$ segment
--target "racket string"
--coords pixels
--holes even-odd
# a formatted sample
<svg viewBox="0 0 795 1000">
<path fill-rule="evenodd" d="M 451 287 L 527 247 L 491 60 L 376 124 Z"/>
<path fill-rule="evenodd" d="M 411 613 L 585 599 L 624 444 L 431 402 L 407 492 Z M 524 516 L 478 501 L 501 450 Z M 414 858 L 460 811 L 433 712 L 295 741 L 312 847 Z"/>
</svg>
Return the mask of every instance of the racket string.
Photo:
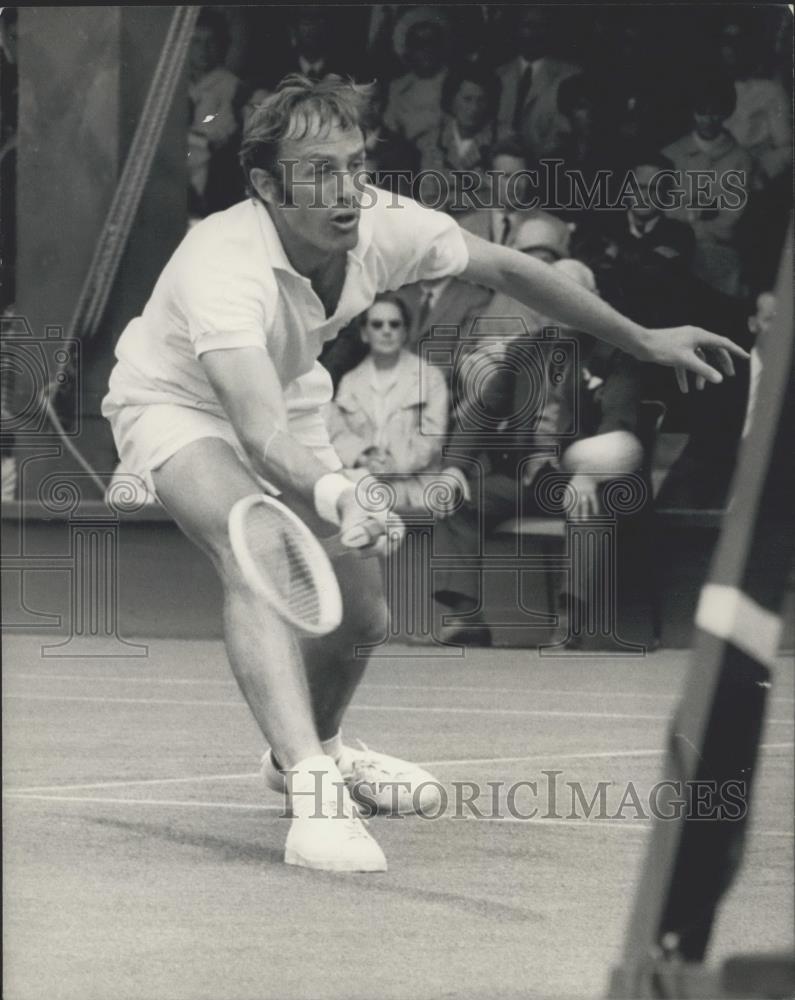
<svg viewBox="0 0 795 1000">
<path fill-rule="evenodd" d="M 279 598 L 291 613 L 308 624 L 316 624 L 321 618 L 322 604 L 310 561 L 302 547 L 291 533 L 292 526 L 282 522 L 272 509 L 255 508 L 250 511 L 247 527 L 247 539 L 250 550 L 261 572 L 270 582 Z"/>
</svg>

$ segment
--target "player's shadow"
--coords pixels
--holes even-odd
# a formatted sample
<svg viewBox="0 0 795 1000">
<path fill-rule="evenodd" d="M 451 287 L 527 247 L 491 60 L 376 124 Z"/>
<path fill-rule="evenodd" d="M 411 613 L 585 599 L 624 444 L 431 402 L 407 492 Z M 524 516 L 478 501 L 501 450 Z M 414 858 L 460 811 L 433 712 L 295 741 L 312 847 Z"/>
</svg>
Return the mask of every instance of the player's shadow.
<svg viewBox="0 0 795 1000">
<path fill-rule="evenodd" d="M 227 837 L 222 837 L 192 830 L 181 830 L 146 822 L 132 822 L 96 817 L 92 817 L 89 822 L 97 825 L 112 828 L 148 838 L 156 838 L 174 845 L 194 847 L 216 854 L 222 863 L 233 863 L 262 866 L 263 862 L 282 865 L 283 860 L 283 847 L 271 846 L 249 840 L 240 840 L 234 841 Z"/>
</svg>

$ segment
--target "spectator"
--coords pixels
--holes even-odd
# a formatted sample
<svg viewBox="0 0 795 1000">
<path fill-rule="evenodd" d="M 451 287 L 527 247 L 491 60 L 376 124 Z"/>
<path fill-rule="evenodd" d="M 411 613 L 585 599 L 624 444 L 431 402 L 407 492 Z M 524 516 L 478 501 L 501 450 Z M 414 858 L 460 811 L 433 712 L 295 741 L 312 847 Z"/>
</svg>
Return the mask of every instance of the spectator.
<svg viewBox="0 0 795 1000">
<path fill-rule="evenodd" d="M 424 281 L 404 287 L 397 293 L 412 318 L 408 338 L 408 348 L 415 352 L 419 351 L 419 342 L 431 336 L 434 327 L 456 328 L 462 338 L 468 336 L 473 322 L 488 302 L 491 294 L 489 290 L 452 277 L 430 281 Z"/>
<path fill-rule="evenodd" d="M 419 189 L 418 200 L 424 201 L 423 192 L 428 181 L 430 203 L 439 208 L 439 186 L 446 197 L 446 208 L 451 211 L 462 211 L 482 203 L 486 185 L 484 175 L 492 164 L 492 152 L 496 137 L 496 114 L 500 83 L 491 72 L 472 65 L 466 65 L 447 74 L 442 87 L 443 118 L 437 128 L 422 135 L 417 141 L 422 171 L 435 171 L 435 178 L 425 178 Z M 478 183 L 473 185 L 468 177 L 465 185 L 455 173 L 463 171 L 479 175 Z"/>
<path fill-rule="evenodd" d="M 415 146 L 400 135 L 388 128 L 383 119 L 385 111 L 388 92 L 388 85 L 380 78 L 376 83 L 372 100 L 370 123 L 365 135 L 365 167 L 371 183 L 378 187 L 406 195 L 411 194 L 413 178 L 419 168 L 419 155 Z"/>
<path fill-rule="evenodd" d="M 676 316 L 681 311 L 683 297 L 687 303 L 692 286 L 689 274 L 695 240 L 691 227 L 666 215 L 662 206 L 670 203 L 672 162 L 658 152 L 640 150 L 632 157 L 630 171 L 635 183 L 633 189 L 627 189 L 623 211 L 597 213 L 578 231 L 575 253 L 596 270 L 600 288 L 607 299 L 639 323 L 653 327 L 676 325 Z"/>
<path fill-rule="evenodd" d="M 376 476 L 385 476 L 397 492 L 396 510 L 423 509 L 423 493 L 428 484 L 418 473 L 438 470 L 442 444 L 448 421 L 448 396 L 444 376 L 404 348 L 411 319 L 402 300 L 393 293 L 383 293 L 378 296 L 363 318 L 361 336 L 369 348 L 368 356 L 352 371 L 343 377 L 334 400 L 329 406 L 329 427 L 332 444 L 346 466 L 365 470 Z"/>
<path fill-rule="evenodd" d="M 732 82 L 723 76 L 711 76 L 695 86 L 691 104 L 692 108 L 693 130 L 662 151 L 682 173 L 687 191 L 685 213 L 695 233 L 694 274 L 714 288 L 728 295 L 738 297 L 743 294 L 740 251 L 737 231 L 748 196 L 753 163 L 749 153 L 742 149 L 725 127 L 725 123 L 735 109 L 736 97 Z M 703 193 L 697 198 L 694 183 L 695 171 L 712 171 L 716 181 L 707 183 L 706 198 Z M 722 202 L 721 197 L 728 176 L 744 204 L 738 206 Z"/>
<path fill-rule="evenodd" d="M 640 394 L 634 360 L 614 350 L 596 351 L 583 339 L 583 365 L 578 367 L 571 352 L 559 379 L 553 376 L 554 355 L 539 344 L 537 364 L 528 363 L 527 337 L 509 336 L 500 344 L 493 337 L 470 362 L 463 381 L 478 386 L 473 395 L 465 397 L 454 413 L 449 452 L 457 457 L 443 470 L 457 479 L 466 502 L 448 517 L 437 521 L 434 537 L 435 551 L 441 555 L 471 556 L 480 553 L 494 527 L 509 517 L 541 513 L 534 493 L 541 478 L 555 469 L 571 476 L 571 484 L 577 493 L 576 515 L 583 517 L 599 514 L 601 484 L 615 475 L 636 470 L 642 462 L 642 449 L 636 435 Z M 481 601 L 479 571 L 458 568 L 438 578 L 434 595 L 441 613 L 469 614 L 469 628 L 453 626 L 442 630 L 441 637 L 449 641 L 491 645 L 490 631 L 474 613 Z M 487 415 L 492 435 L 505 435 L 505 449 L 472 447 L 462 429 L 483 426 Z M 573 278 L 595 289 L 593 274 L 577 261 L 565 260 L 552 265 L 566 271 Z M 539 382 L 536 365 L 540 364 L 545 377 Z M 570 442 L 559 456 L 561 441 Z"/>
<path fill-rule="evenodd" d="M 559 14 L 548 8 L 525 6 L 517 9 L 517 33 L 519 52 L 515 58 L 502 66 L 498 72 L 501 84 L 501 98 L 498 116 L 499 133 L 502 138 L 512 134 L 521 134 L 529 158 L 535 160 L 555 155 L 561 147 L 562 137 L 569 128 L 557 109 L 557 88 L 562 80 L 578 71 L 578 66 L 557 58 L 555 53 L 559 40 Z"/>
<path fill-rule="evenodd" d="M 552 264 L 568 256 L 571 231 L 568 225 L 548 213 L 538 211 L 527 215 L 517 228 L 514 244 L 515 248 L 546 263 Z M 501 292 L 493 292 L 487 305 L 479 314 L 477 328 L 472 334 L 477 337 L 487 334 L 518 334 L 526 332 L 537 335 L 546 322 L 546 317 Z"/>
<path fill-rule="evenodd" d="M 423 6 L 408 11 L 398 21 L 394 35 L 395 49 L 408 69 L 407 73 L 393 81 L 390 86 L 384 122 L 389 129 L 412 142 L 416 142 L 423 134 L 437 129 L 442 119 L 442 89 L 447 70 L 446 41 L 449 25 L 446 15 L 438 8 Z"/>
<path fill-rule="evenodd" d="M 766 78 L 760 70 L 760 58 L 753 25 L 734 17 L 723 25 L 720 37 L 720 55 L 724 67 L 734 81 L 735 107 L 723 126 L 752 157 L 760 175 L 769 181 L 789 172 L 792 161 L 792 113 L 791 102 L 782 84 L 777 80 Z"/>
<path fill-rule="evenodd" d="M 250 69 L 250 98 L 245 110 L 246 116 L 272 92 L 283 78 L 292 74 L 298 74 L 317 81 L 330 74 L 352 76 L 352 58 L 339 57 L 341 46 L 337 44 L 339 35 L 334 31 L 334 23 L 326 10 L 319 6 L 306 6 L 290 10 L 281 31 L 275 32 L 282 43 L 275 51 L 264 57 L 260 54 L 257 62 Z M 257 22 L 257 8 L 246 8 L 247 12 L 253 13 Z M 268 21 L 273 22 L 274 10 L 268 9 Z M 346 21 L 346 27 L 352 29 L 352 25 Z"/>
<path fill-rule="evenodd" d="M 750 291 L 756 293 L 774 284 L 792 202 L 791 170 L 792 158 L 792 110 L 790 97 L 779 79 L 771 79 L 762 67 L 762 48 L 759 37 L 761 25 L 756 11 L 748 18 L 740 16 L 742 11 L 734 11 L 731 19 L 721 27 L 719 48 L 722 65 L 735 84 L 736 107 L 724 125 L 742 148 L 746 150 L 753 160 L 756 181 L 737 233 L 743 260 L 743 276 Z"/>
<path fill-rule="evenodd" d="M 595 78 L 599 94 L 608 100 L 615 112 L 611 125 L 623 145 L 658 148 L 680 135 L 687 118 L 681 106 L 682 74 L 681 62 L 671 58 L 670 40 L 685 33 L 693 34 L 692 16 L 687 8 L 681 8 L 683 24 L 676 23 L 680 11 L 648 4 L 641 6 L 600 6 L 583 45 L 589 77 Z"/>
<path fill-rule="evenodd" d="M 286 75 L 297 73 L 314 81 L 319 80 L 331 73 L 344 74 L 347 67 L 341 66 L 334 56 L 332 26 L 328 12 L 322 6 L 306 6 L 296 10 L 289 26 L 289 45 L 284 55 L 284 61 L 278 64 L 278 78 L 272 81 L 274 85 Z"/>
<path fill-rule="evenodd" d="M 563 161 L 554 190 L 558 205 L 550 204 L 550 210 L 578 226 L 603 216 L 608 206 L 614 203 L 623 152 L 616 128 L 619 117 L 613 94 L 600 88 L 600 78 L 578 73 L 561 81 L 557 93 L 557 109 L 567 122 L 568 130 L 562 138 L 558 155 Z M 551 201 L 552 192 L 547 192 L 547 198 Z"/>
<path fill-rule="evenodd" d="M 194 218 L 228 207 L 243 197 L 243 185 L 237 160 L 238 136 L 245 97 L 241 81 L 223 65 L 228 41 L 228 32 L 224 14 L 212 9 L 204 9 L 199 17 L 191 41 L 189 56 L 189 76 L 190 127 L 188 140 L 189 212 Z"/>
<path fill-rule="evenodd" d="M 488 207 L 475 208 L 460 217 L 459 224 L 465 229 L 491 242 L 516 248 L 516 239 L 523 222 L 530 219 L 545 219 L 552 226 L 558 226 L 558 220 L 533 205 L 539 199 L 531 189 L 530 178 L 522 148 L 515 138 L 508 138 L 497 142 L 493 150 L 490 176 L 492 188 Z M 568 232 L 568 227 L 561 222 L 558 230 Z M 561 236 L 555 241 L 560 242 Z"/>
</svg>

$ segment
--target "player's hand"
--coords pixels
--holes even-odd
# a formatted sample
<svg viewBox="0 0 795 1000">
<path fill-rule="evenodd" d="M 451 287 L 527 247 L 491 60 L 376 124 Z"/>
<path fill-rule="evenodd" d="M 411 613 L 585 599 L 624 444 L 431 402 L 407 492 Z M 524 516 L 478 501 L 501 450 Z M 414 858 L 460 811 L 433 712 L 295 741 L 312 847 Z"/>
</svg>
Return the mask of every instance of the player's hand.
<svg viewBox="0 0 795 1000">
<path fill-rule="evenodd" d="M 596 516 L 600 511 L 600 506 L 598 494 L 598 482 L 594 477 L 583 474 L 575 474 L 570 481 L 570 486 L 575 492 L 576 500 L 572 513 L 573 517 L 581 519 Z"/>
<path fill-rule="evenodd" d="M 337 505 L 340 518 L 340 540 L 344 546 L 363 558 L 382 554 L 386 551 L 387 531 L 394 539 L 396 532 L 402 535 L 402 523 L 399 517 L 390 510 L 382 511 L 369 510 L 360 503 L 356 489 L 352 488 L 341 495 Z"/>
<path fill-rule="evenodd" d="M 696 389 L 702 389 L 706 382 L 720 383 L 725 375 L 731 376 L 735 373 L 732 355 L 745 360 L 749 358 L 748 353 L 728 338 L 692 326 L 648 331 L 643 359 L 674 367 L 678 384 L 682 392 L 688 392 L 688 373 L 694 376 Z"/>
</svg>

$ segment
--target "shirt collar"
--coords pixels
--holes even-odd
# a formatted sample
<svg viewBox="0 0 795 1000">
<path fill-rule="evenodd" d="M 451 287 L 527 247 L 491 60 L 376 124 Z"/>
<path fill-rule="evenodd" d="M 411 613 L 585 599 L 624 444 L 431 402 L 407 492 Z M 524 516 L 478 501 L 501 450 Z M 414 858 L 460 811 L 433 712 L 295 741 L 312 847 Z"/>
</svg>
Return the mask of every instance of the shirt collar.
<svg viewBox="0 0 795 1000">
<path fill-rule="evenodd" d="M 260 199 L 253 199 L 269 262 L 271 267 L 291 274 L 300 279 L 308 281 L 309 279 L 297 272 L 289 261 L 278 233 L 269 213 Z M 348 259 L 352 258 L 362 265 L 373 237 L 373 223 L 372 214 L 366 207 L 367 199 L 360 215 L 357 246 L 348 251 Z M 371 195 L 371 203 L 376 194 L 366 185 L 367 193 Z"/>
</svg>

